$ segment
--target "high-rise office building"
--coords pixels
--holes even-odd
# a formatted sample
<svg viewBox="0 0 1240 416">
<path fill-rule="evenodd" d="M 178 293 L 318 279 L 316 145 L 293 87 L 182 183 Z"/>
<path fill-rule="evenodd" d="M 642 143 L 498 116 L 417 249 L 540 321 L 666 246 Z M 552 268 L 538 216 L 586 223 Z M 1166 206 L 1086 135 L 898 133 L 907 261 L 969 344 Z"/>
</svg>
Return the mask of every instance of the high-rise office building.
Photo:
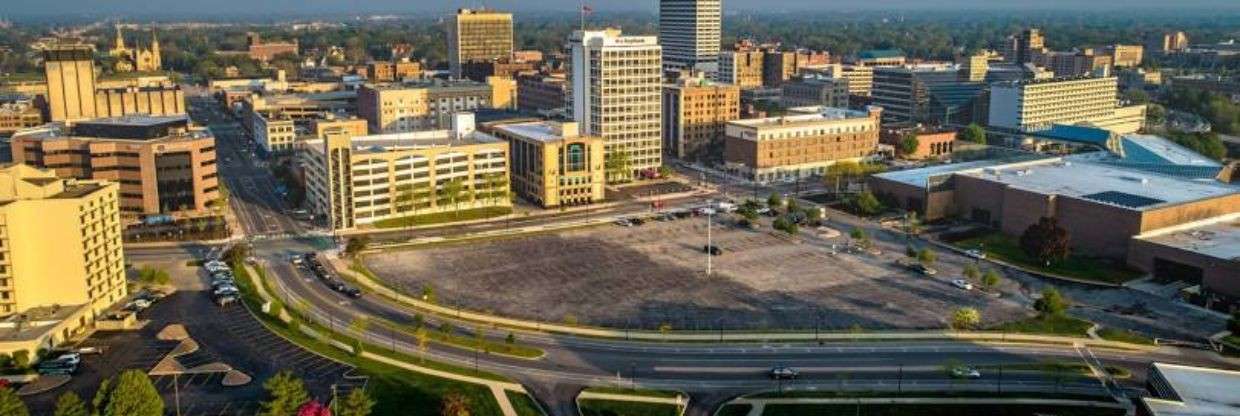
<svg viewBox="0 0 1240 416">
<path fill-rule="evenodd" d="M 662 164 L 661 151 L 662 76 L 661 49 L 655 36 L 623 36 L 619 28 L 598 31 L 575 31 L 571 37 L 571 94 L 573 117 L 581 125 L 583 134 L 602 137 L 605 141 L 607 157 L 623 162 L 625 166 L 612 172 L 608 181 L 629 180 L 635 175 L 658 168 Z"/>
<path fill-rule="evenodd" d="M 53 172 L 25 165 L 10 164 L 0 167 L 0 238 L 0 257 L 5 261 L 0 270 L 0 316 L 22 315 L 23 328 L 18 336 L 7 335 L 0 349 L 0 353 L 9 354 L 19 350 L 29 352 L 57 346 L 86 331 L 106 309 L 127 296 L 118 199 L 118 187 L 115 182 L 59 179 Z"/>
<path fill-rule="evenodd" d="M 1037 55 L 1045 50 L 1044 43 L 1044 38 L 1039 29 L 1033 28 L 1022 30 L 1020 34 L 1011 36 L 1005 41 L 1003 54 L 1006 62 L 1021 64 L 1033 62 Z"/>
<path fill-rule="evenodd" d="M 883 108 L 882 116 L 884 123 L 906 123 L 924 121 L 929 119 L 932 86 L 957 83 L 958 71 L 952 65 L 932 64 L 921 64 L 890 67 L 874 67 L 873 87 L 871 93 L 873 104 Z"/>
<path fill-rule="evenodd" d="M 449 22 L 448 29 L 449 62 L 451 73 L 454 78 L 462 78 L 462 64 L 474 61 L 488 61 L 511 58 L 513 51 L 513 21 L 512 14 L 486 9 L 459 9 Z"/>
<path fill-rule="evenodd" d="M 721 0 L 660 0 L 659 39 L 663 49 L 663 64 L 667 70 L 680 70 L 684 69 L 711 72 L 717 70 L 721 39 Z"/>
<path fill-rule="evenodd" d="M 93 59 L 93 48 L 88 45 L 56 45 L 44 51 L 45 70 L 48 94 L 47 98 L 51 121 L 62 121 L 95 118 L 98 114 L 95 98 L 96 84 Z"/>
<path fill-rule="evenodd" d="M 1071 124 L 1086 123 L 1121 134 L 1132 133 L 1140 129 L 1145 119 L 1145 105 L 1118 107 L 1117 79 L 1113 77 L 1098 78 L 1061 78 L 1046 80 L 1027 80 L 992 84 L 990 88 L 989 123 L 991 127 L 1020 131 L 1030 131 L 1048 128 L 1055 124 Z"/>
</svg>

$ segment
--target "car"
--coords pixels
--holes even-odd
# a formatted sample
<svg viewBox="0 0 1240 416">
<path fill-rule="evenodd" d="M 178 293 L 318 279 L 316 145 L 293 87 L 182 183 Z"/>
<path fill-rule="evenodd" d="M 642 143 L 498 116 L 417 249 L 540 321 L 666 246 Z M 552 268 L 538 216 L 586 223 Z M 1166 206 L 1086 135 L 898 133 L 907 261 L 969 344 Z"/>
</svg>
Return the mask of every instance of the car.
<svg viewBox="0 0 1240 416">
<path fill-rule="evenodd" d="M 146 300 L 140 299 L 134 299 L 127 303 L 124 307 L 125 310 L 139 312 L 148 308 L 151 306 L 151 302 Z"/>
<path fill-rule="evenodd" d="M 795 379 L 799 376 L 799 372 L 794 369 L 787 367 L 776 367 L 769 371 L 768 375 L 771 379 L 778 380 L 791 380 Z"/>
<path fill-rule="evenodd" d="M 640 226 L 644 224 L 645 222 L 646 221 L 640 218 L 634 218 L 629 221 L 635 226 Z"/>
<path fill-rule="evenodd" d="M 82 346 L 84 347 L 79 347 L 74 351 L 79 354 L 102 354 L 104 350 L 100 347 L 96 346 Z"/>
<path fill-rule="evenodd" d="M 71 375 L 75 373 L 78 367 L 77 364 L 73 364 L 55 361 L 53 360 L 46 360 L 48 361 L 43 361 L 36 365 L 36 371 L 41 375 Z"/>
<path fill-rule="evenodd" d="M 973 284 L 963 279 L 956 279 L 951 281 L 951 284 L 956 287 L 965 290 L 973 290 Z"/>
<path fill-rule="evenodd" d="M 304 258 L 300 256 L 295 255 L 290 257 L 290 262 L 295 265 L 303 265 L 304 263 Z"/>
<path fill-rule="evenodd" d="M 977 379 L 981 378 L 981 373 L 976 368 L 968 366 L 953 366 L 949 373 L 952 378 L 963 379 Z"/>
<path fill-rule="evenodd" d="M 626 219 L 619 219 L 614 222 L 615 226 L 616 225 L 624 227 L 630 227 L 634 225 L 628 220 Z"/>
<path fill-rule="evenodd" d="M 347 286 L 339 290 L 341 293 L 353 298 L 359 298 L 362 294 L 361 290 L 353 287 L 347 287 Z"/>
<path fill-rule="evenodd" d="M 78 365 L 81 361 L 81 354 L 74 352 L 64 352 L 51 359 L 52 361 L 56 361 L 73 365 Z"/>
<path fill-rule="evenodd" d="M 970 249 L 965 252 L 967 256 L 977 259 L 986 259 L 986 253 L 980 250 L 976 249 Z"/>
<path fill-rule="evenodd" d="M 937 270 L 926 266 L 920 263 L 912 263 L 907 266 L 910 270 L 928 276 L 933 276 L 937 274 Z"/>
<path fill-rule="evenodd" d="M 713 245 L 704 245 L 702 249 L 704 253 L 708 253 L 712 256 L 719 256 L 723 253 L 722 249 L 717 246 Z"/>
<path fill-rule="evenodd" d="M 215 302 L 217 305 L 222 307 L 235 302 L 238 300 L 238 297 L 234 295 L 224 295 L 215 297 Z"/>
</svg>

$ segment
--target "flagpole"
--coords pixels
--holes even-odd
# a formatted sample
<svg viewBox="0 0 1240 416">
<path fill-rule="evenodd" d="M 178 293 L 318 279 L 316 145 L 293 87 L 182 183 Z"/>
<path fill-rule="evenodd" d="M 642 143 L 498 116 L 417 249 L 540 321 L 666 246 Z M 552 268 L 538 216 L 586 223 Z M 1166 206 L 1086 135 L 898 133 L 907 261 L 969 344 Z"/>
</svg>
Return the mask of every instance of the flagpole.
<svg viewBox="0 0 1240 416">
<path fill-rule="evenodd" d="M 584 1 L 583 1 L 579 10 L 580 14 L 580 19 L 581 31 L 585 32 L 585 25 L 586 5 Z"/>
</svg>

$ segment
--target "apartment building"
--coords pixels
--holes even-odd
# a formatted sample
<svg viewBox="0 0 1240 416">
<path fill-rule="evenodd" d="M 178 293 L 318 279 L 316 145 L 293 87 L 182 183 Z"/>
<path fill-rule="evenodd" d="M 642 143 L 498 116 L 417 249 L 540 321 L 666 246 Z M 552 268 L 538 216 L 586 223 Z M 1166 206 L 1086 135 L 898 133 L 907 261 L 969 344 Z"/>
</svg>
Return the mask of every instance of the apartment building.
<svg viewBox="0 0 1240 416">
<path fill-rule="evenodd" d="M 711 82 L 700 76 L 680 79 L 675 83 L 663 87 L 663 149 L 667 156 L 683 160 L 702 161 L 720 161 L 723 153 L 723 137 L 726 123 L 740 118 L 740 87 L 736 85 Z"/>
<path fill-rule="evenodd" d="M 786 107 L 822 106 L 840 108 L 847 108 L 849 101 L 849 82 L 845 79 L 840 79 L 818 76 L 807 75 L 796 78 L 792 81 L 782 85 L 782 103 Z"/>
<path fill-rule="evenodd" d="M 487 207 L 510 207 L 508 164 L 508 143 L 492 136 L 473 131 L 473 114 L 462 113 L 453 115 L 453 129 L 397 133 L 353 137 L 337 132 L 328 133 L 326 139 L 299 142 L 297 155 L 306 181 L 306 203 L 313 213 L 327 217 L 332 230 L 348 230 L 402 217 Z"/>
<path fill-rule="evenodd" d="M 599 31 L 576 31 L 570 38 L 572 56 L 571 70 L 573 118 L 580 124 L 583 134 L 605 138 L 607 157 L 618 157 L 628 168 L 608 180 L 623 181 L 653 170 L 662 165 L 662 93 L 662 78 L 661 49 L 655 36 L 624 36 L 618 28 Z"/>
<path fill-rule="evenodd" d="M 823 174 L 829 166 L 841 161 L 860 161 L 875 154 L 879 140 L 879 124 L 883 109 L 871 106 L 864 111 L 825 107 L 806 107 L 790 109 L 790 116 L 730 121 L 726 127 L 725 146 L 725 169 L 751 180 L 764 183 L 793 180 Z"/>
<path fill-rule="evenodd" d="M 450 70 L 453 78 L 462 78 L 462 67 L 464 63 L 475 61 L 492 61 L 511 58 L 513 53 L 513 18 L 511 14 L 487 9 L 459 9 L 448 23 L 448 53 Z"/>
<path fill-rule="evenodd" d="M 716 80 L 720 82 L 736 85 L 742 88 L 754 88 L 763 86 L 763 52 L 759 50 L 751 50 L 740 49 L 721 52 Z"/>
<path fill-rule="evenodd" d="M 16 133 L 10 140 L 14 162 L 52 170 L 61 178 L 105 180 L 119 183 L 119 203 L 121 212 L 129 216 L 156 214 L 190 214 L 207 209 L 220 196 L 214 137 L 207 130 L 194 127 L 186 116 L 153 116 L 131 115 L 117 118 L 82 120 L 72 124 L 54 123 Z"/>
<path fill-rule="evenodd" d="M 710 72 L 716 70 L 721 46 L 721 0 L 660 0 L 659 27 L 659 39 L 663 49 L 663 64 L 666 70 L 681 70 Z"/>
<path fill-rule="evenodd" d="M 848 93 L 849 95 L 867 97 L 871 95 L 874 79 L 874 67 L 870 66 L 834 63 L 834 64 L 813 65 L 804 67 L 800 70 L 800 74 L 846 80 Z"/>
<path fill-rule="evenodd" d="M 603 138 L 580 135 L 577 122 L 566 122 L 540 121 L 498 125 L 491 129 L 494 136 L 507 141 L 509 145 L 512 190 L 519 196 L 544 208 L 583 205 L 603 201 L 606 182 L 604 142 Z"/>
<path fill-rule="evenodd" d="M 991 84 L 990 88 L 989 109 L 989 126 L 1016 131 L 1031 131 L 1048 128 L 1053 124 L 1088 124 L 1121 134 L 1137 132 L 1145 121 L 1145 105 L 1119 107 L 1117 79 L 1113 77 L 1086 78 L 1059 78 L 1044 80 L 1027 80 Z"/>
<path fill-rule="evenodd" d="M 37 351 L 53 348 L 86 331 L 104 311 L 127 295 L 117 184 L 109 181 L 87 181 L 59 178 L 52 171 L 21 164 L 0 165 L 0 318 L 0 353 L 9 354 L 23 350 L 32 357 Z"/>
</svg>

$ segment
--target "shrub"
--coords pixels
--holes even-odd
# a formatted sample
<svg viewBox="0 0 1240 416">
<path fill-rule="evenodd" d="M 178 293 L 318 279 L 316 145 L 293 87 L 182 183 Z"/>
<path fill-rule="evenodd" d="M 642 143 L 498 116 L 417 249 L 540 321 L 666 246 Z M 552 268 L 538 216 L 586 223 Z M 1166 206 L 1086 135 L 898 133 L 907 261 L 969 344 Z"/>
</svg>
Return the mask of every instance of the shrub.
<svg viewBox="0 0 1240 416">
<path fill-rule="evenodd" d="M 1034 308 L 1040 312 L 1043 316 L 1060 316 L 1065 312 L 1069 305 L 1068 300 L 1064 298 L 1056 288 L 1051 286 L 1046 286 L 1041 293 L 1041 298 L 1035 301 Z"/>
</svg>

